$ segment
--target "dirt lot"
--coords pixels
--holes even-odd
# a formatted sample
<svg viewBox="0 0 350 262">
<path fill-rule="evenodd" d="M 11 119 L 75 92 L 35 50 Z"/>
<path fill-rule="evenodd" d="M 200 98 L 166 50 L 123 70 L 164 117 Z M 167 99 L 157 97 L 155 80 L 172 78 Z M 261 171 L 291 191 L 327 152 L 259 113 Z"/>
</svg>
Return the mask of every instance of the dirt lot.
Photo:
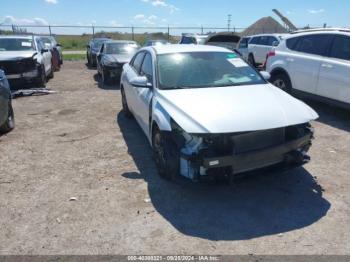
<svg viewBox="0 0 350 262">
<path fill-rule="evenodd" d="M 126 119 L 121 112 L 120 94 L 117 87 L 103 87 L 96 82 L 95 71 L 87 69 L 83 62 L 66 62 L 63 68 L 47 86 L 60 93 L 46 96 L 21 98 L 14 100 L 17 129 L 7 135 L 0 137 L 0 254 L 219 254 L 350 254 L 350 113 L 316 103 L 311 104 L 319 113 L 321 117 L 314 125 L 316 129 L 316 139 L 311 151 L 312 162 L 302 168 L 280 173 L 256 173 L 240 179 L 232 186 L 211 184 L 173 183 L 162 180 L 157 175 L 146 138 L 133 120 Z M 69 201 L 71 197 L 76 197 L 76 201 Z"/>
</svg>

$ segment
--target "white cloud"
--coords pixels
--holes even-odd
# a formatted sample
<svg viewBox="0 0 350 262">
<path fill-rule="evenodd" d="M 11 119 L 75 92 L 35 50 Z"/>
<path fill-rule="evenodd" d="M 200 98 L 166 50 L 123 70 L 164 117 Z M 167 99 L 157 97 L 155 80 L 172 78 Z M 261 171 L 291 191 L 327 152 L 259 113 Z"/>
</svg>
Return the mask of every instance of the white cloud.
<svg viewBox="0 0 350 262">
<path fill-rule="evenodd" d="M 110 20 L 110 25 L 116 27 L 121 27 L 124 25 L 120 23 L 119 24 L 116 20 L 112 20 L 111 22 Z"/>
<path fill-rule="evenodd" d="M 153 2 L 152 0 L 152 5 L 155 6 L 162 6 L 166 7 L 168 5 L 162 0 L 154 0 Z"/>
<path fill-rule="evenodd" d="M 309 10 L 307 11 L 311 14 L 318 14 L 326 12 L 325 11 L 325 9 L 320 9 L 316 10 Z"/>
<path fill-rule="evenodd" d="M 9 15 L 7 17 L 6 15 L 2 23 L 5 24 L 23 25 L 36 25 L 43 26 L 48 25 L 48 23 L 45 19 L 41 18 L 31 18 L 33 19 L 24 18 L 18 19 L 13 16 Z"/>
<path fill-rule="evenodd" d="M 134 19 L 137 20 L 141 20 L 145 19 L 145 15 L 143 14 L 138 14 L 134 16 Z"/>
<path fill-rule="evenodd" d="M 57 4 L 58 2 L 58 0 L 46 0 L 44 1 L 50 4 Z"/>
<path fill-rule="evenodd" d="M 154 20 L 158 19 L 158 17 L 154 15 L 151 15 L 147 18 L 150 20 Z"/>
</svg>

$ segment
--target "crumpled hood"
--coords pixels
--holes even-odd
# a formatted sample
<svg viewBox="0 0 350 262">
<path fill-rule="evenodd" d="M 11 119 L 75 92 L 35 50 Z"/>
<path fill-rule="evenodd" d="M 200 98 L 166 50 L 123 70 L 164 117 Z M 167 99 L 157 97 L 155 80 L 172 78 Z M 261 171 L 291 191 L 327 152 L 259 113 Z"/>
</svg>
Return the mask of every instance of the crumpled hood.
<svg viewBox="0 0 350 262">
<path fill-rule="evenodd" d="M 119 63 L 126 63 L 130 62 L 131 58 L 132 58 L 132 54 L 112 54 L 110 55 L 106 55 L 104 56 L 106 60 L 107 61 Z"/>
<path fill-rule="evenodd" d="M 21 59 L 25 58 L 29 58 L 33 56 L 38 52 L 35 51 L 0 51 L 0 61 L 18 60 Z"/>
<path fill-rule="evenodd" d="M 158 101 L 174 121 L 182 127 L 187 133 L 231 133 L 271 129 L 305 123 L 318 118 L 318 114 L 312 109 L 304 103 L 270 84 L 262 85 L 240 86 L 207 88 L 183 89 L 173 90 L 158 90 Z"/>
</svg>

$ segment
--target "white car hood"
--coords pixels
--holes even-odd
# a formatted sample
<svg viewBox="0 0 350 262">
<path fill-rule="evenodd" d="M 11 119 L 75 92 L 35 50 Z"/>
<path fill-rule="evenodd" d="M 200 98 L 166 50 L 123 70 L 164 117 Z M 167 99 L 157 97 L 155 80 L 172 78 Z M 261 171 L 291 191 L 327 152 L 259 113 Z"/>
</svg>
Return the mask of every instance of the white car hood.
<svg viewBox="0 0 350 262">
<path fill-rule="evenodd" d="M 162 107 L 166 110 L 170 117 L 188 133 L 229 133 L 271 129 L 305 123 L 318 118 L 318 114 L 308 106 L 302 102 L 270 84 L 262 85 L 238 86 L 225 87 L 166 90 L 158 90 L 158 101 Z"/>
<path fill-rule="evenodd" d="M 28 50 L 30 51 L 0 51 L 0 61 L 16 60 L 25 58 L 29 58 L 33 56 L 33 55 L 37 53 L 36 51 L 32 51 Z"/>
</svg>

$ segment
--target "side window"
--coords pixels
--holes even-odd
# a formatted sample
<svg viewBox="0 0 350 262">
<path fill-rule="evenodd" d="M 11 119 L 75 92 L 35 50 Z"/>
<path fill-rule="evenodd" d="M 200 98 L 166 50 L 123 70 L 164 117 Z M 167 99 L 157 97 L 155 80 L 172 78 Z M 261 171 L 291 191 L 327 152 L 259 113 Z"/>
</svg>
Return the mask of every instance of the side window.
<svg viewBox="0 0 350 262">
<path fill-rule="evenodd" d="M 36 44 L 38 49 L 38 51 L 40 51 L 44 49 L 43 45 L 40 39 L 37 38 L 36 40 Z"/>
<path fill-rule="evenodd" d="M 143 52 L 139 52 L 141 53 L 138 53 L 134 59 L 132 66 L 138 74 L 140 71 L 141 66 L 145 53 Z"/>
<path fill-rule="evenodd" d="M 350 37 L 344 36 L 336 36 L 333 43 L 331 50 L 330 57 L 346 60 L 350 61 Z"/>
<path fill-rule="evenodd" d="M 151 54 L 147 53 L 143 61 L 140 73 L 140 75 L 145 76 L 147 77 L 149 81 L 152 81 L 153 79 L 153 73 L 152 58 Z"/>
<path fill-rule="evenodd" d="M 287 38 L 286 43 L 287 47 L 291 50 L 296 51 L 296 47 L 298 42 L 300 38 L 299 37 L 296 37 L 288 39 Z"/>
<path fill-rule="evenodd" d="M 277 42 L 279 43 L 279 40 L 276 38 L 272 36 L 271 36 L 269 37 L 268 38 L 267 45 L 269 46 L 273 46 L 274 43 Z"/>
<path fill-rule="evenodd" d="M 269 37 L 267 36 L 262 36 L 261 38 L 260 36 L 259 44 L 262 45 L 268 45 L 268 41 Z"/>
<path fill-rule="evenodd" d="M 301 37 L 296 47 L 296 51 L 311 54 L 325 56 L 327 53 L 327 49 L 329 46 L 330 41 L 332 36 L 323 34 L 321 35 L 313 35 L 305 36 Z"/>
<path fill-rule="evenodd" d="M 252 39 L 249 44 L 253 44 L 258 45 L 259 43 L 260 37 L 256 37 L 252 38 Z"/>
</svg>

